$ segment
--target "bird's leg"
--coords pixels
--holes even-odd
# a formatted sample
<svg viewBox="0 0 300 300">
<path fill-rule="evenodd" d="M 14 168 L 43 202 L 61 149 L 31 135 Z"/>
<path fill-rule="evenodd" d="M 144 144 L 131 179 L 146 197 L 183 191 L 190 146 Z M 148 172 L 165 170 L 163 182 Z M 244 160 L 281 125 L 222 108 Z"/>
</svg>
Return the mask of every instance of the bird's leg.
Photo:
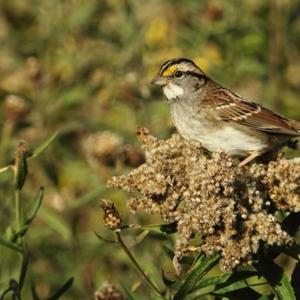
<svg viewBox="0 0 300 300">
<path fill-rule="evenodd" d="M 256 152 L 254 152 L 252 153 L 247 157 L 239 163 L 239 167 L 243 167 L 244 166 L 257 157 L 262 153 Z"/>
</svg>

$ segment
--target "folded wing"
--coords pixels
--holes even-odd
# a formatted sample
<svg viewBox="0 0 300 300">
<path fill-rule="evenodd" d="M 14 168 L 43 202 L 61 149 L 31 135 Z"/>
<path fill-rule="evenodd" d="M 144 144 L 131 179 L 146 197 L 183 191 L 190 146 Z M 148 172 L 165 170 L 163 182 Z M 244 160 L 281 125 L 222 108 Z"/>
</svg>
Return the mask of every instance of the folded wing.
<svg viewBox="0 0 300 300">
<path fill-rule="evenodd" d="M 297 121 L 291 121 L 265 108 L 258 104 L 244 100 L 238 96 L 228 91 L 223 90 L 223 94 L 213 95 L 215 96 L 205 101 L 209 104 L 217 118 L 227 122 L 233 122 L 262 131 L 293 136 L 300 136 L 300 132 L 293 126 L 293 122 Z"/>
</svg>

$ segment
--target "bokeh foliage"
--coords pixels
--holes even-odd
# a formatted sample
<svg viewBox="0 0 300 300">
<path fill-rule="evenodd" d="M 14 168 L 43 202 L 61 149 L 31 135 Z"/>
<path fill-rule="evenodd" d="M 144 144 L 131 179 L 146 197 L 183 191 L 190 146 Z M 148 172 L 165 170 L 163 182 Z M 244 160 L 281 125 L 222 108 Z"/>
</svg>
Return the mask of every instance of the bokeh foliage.
<svg viewBox="0 0 300 300">
<path fill-rule="evenodd" d="M 128 144 L 136 144 L 135 133 L 137 126 L 147 126 L 156 135 L 167 138 L 174 129 L 169 116 L 168 107 L 160 91 L 151 88 L 149 82 L 163 61 L 178 56 L 185 56 L 193 59 L 218 82 L 233 89 L 241 95 L 275 109 L 289 117 L 300 120 L 300 3 L 295 0 L 274 1 L 260 0 L 233 1 L 121 0 L 50 0 L 0 0 L 0 83 L 1 127 L 0 162 L 3 167 L 12 161 L 16 145 L 23 139 L 33 146 L 38 145 L 56 131 L 60 131 L 59 137 L 46 154 L 28 163 L 28 181 L 24 189 L 24 201 L 33 197 L 36 190 L 41 186 L 45 187 L 44 203 L 30 231 L 29 237 L 30 259 L 30 278 L 37 283 L 37 292 L 42 296 L 46 296 L 66 278 L 73 276 L 75 280 L 72 289 L 64 299 L 88 299 L 102 282 L 109 280 L 116 282 L 120 280 L 130 286 L 139 280 L 122 251 L 112 244 L 100 243 L 93 231 L 102 232 L 98 199 L 103 196 L 113 199 L 124 215 L 133 223 L 158 223 L 159 219 L 146 216 L 128 216 L 124 201 L 127 195 L 105 189 L 106 180 L 113 175 L 124 173 L 141 160 L 138 148 L 128 148 Z M 164 235 L 152 233 L 133 249 L 146 269 L 161 285 L 160 266 L 172 272 L 172 266 L 161 249 L 161 243 L 172 244 Z M 3 172 L 0 179 L 1 199 L 1 235 L 9 225 L 13 205 L 11 175 Z M 20 262 L 8 251 L 0 248 L 1 260 L 0 288 L 19 270 Z M 103 131 L 114 136 L 109 140 L 104 138 L 88 140 Z M 99 151 L 109 144 L 110 148 Z M 118 158 L 121 152 L 125 159 Z M 107 155 L 115 151 L 117 155 Z"/>
</svg>

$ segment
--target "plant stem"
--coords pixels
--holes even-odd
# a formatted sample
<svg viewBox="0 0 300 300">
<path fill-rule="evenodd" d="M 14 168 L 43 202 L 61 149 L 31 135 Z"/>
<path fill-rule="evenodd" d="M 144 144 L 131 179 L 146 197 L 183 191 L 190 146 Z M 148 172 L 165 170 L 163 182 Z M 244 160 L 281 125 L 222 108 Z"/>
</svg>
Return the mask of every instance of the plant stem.
<svg viewBox="0 0 300 300">
<path fill-rule="evenodd" d="M 9 121 L 5 122 L 4 123 L 1 134 L 0 150 L 1 164 L 5 163 L 5 160 L 7 155 L 6 151 L 7 152 L 12 131 L 14 127 L 13 123 Z"/>
<path fill-rule="evenodd" d="M 8 165 L 8 166 L 3 167 L 0 169 L 0 173 L 2 173 L 10 169 L 12 169 L 13 166 L 12 165 Z"/>
<path fill-rule="evenodd" d="M 148 284 L 151 288 L 153 288 L 158 295 L 165 299 L 164 295 L 162 293 L 158 288 L 151 280 L 144 271 L 139 264 L 124 242 L 121 236 L 120 232 L 116 232 L 117 239 L 122 248 L 136 268 L 139 272 L 142 277 Z"/>
<path fill-rule="evenodd" d="M 16 231 L 19 232 L 20 230 L 20 192 L 18 188 L 15 192 L 15 210 L 16 226 Z"/>
</svg>

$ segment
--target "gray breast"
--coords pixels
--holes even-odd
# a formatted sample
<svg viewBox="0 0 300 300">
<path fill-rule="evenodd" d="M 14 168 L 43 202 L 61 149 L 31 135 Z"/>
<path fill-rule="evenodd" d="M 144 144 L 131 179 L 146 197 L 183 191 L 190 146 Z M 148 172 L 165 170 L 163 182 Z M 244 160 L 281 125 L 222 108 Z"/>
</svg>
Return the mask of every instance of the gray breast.
<svg viewBox="0 0 300 300">
<path fill-rule="evenodd" d="M 206 121 L 204 116 L 201 115 L 201 112 L 197 112 L 193 109 L 193 105 L 190 105 L 183 100 L 177 101 L 170 102 L 170 107 L 172 119 L 175 126 L 181 135 L 185 138 L 189 140 L 194 140 L 198 141 L 200 136 L 205 134 L 209 127 L 210 128 Z"/>
<path fill-rule="evenodd" d="M 211 151 L 223 151 L 232 155 L 238 155 L 243 156 L 252 151 L 260 152 L 268 147 L 267 136 L 263 133 L 256 133 L 256 135 L 249 131 L 249 129 L 244 126 L 238 126 L 225 122 L 216 124 L 211 117 L 207 116 L 207 111 L 194 110 L 192 105 L 187 105 L 181 101 L 173 101 L 170 106 L 174 124 L 178 131 L 185 139 L 198 142 L 207 149 Z"/>
</svg>

